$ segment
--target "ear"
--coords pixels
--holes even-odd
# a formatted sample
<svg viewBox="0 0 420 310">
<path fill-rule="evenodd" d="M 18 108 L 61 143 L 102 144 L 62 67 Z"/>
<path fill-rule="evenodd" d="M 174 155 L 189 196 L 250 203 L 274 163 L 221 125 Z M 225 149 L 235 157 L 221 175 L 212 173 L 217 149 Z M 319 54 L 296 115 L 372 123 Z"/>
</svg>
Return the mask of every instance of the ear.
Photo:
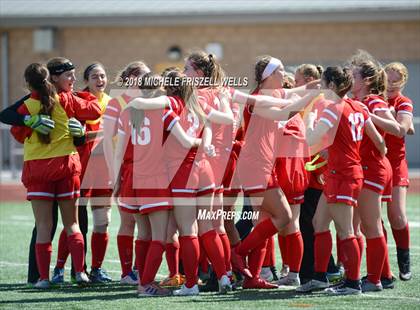
<svg viewBox="0 0 420 310">
<path fill-rule="evenodd" d="M 51 78 L 54 83 L 57 83 L 59 79 L 60 78 L 56 75 L 51 75 Z"/>
</svg>

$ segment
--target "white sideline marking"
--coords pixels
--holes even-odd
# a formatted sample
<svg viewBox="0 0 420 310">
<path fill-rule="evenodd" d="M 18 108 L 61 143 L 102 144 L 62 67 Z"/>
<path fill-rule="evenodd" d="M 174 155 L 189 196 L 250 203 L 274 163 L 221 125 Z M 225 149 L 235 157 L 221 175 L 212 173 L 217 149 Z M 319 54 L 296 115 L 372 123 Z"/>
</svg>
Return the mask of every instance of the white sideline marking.
<svg viewBox="0 0 420 310">
<path fill-rule="evenodd" d="M 379 299 L 396 299 L 407 300 L 411 300 L 420 302 L 420 298 L 412 297 L 393 296 L 384 295 L 380 295 L 368 294 L 364 293 L 361 295 L 359 296 L 365 297 L 369 297 Z"/>
</svg>

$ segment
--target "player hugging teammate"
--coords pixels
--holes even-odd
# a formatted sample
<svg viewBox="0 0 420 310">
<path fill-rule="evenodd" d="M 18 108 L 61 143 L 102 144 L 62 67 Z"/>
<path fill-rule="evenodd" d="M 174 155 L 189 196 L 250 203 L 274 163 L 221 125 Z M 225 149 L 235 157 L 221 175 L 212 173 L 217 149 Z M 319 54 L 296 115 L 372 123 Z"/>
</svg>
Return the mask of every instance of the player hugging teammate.
<svg viewBox="0 0 420 310">
<path fill-rule="evenodd" d="M 222 295 L 241 286 L 245 289 L 275 289 L 283 285 L 304 292 L 325 289 L 328 294 L 343 295 L 393 288 L 395 280 L 389 261 L 382 202 L 386 200 L 388 217 L 396 244 L 400 280 L 410 280 L 409 232 L 406 210 L 408 175 L 404 136 L 414 132 L 412 123 L 413 103 L 401 93 L 408 79 L 407 67 L 397 62 L 383 66 L 368 53 L 360 51 L 351 58 L 347 66 L 321 67 L 308 64 L 300 65 L 294 74 L 287 73 L 280 59 L 268 55 L 259 57 L 254 68 L 255 89 L 249 94 L 224 84 L 225 73 L 214 55 L 197 50 L 186 57 L 184 72 L 177 68 L 167 68 L 161 75 L 153 74 L 143 62 L 131 62 L 117 76 L 120 93 L 113 99 L 106 94 L 107 78 L 104 65 L 92 62 L 84 72 L 85 92 L 73 93 L 74 65 L 65 58 L 51 59 L 47 66 L 36 63 L 29 65 L 24 74 L 30 94 L 0 113 L 0 121 L 13 125 L 12 135 L 25 146 L 22 180 L 33 209 L 37 229 L 35 251 L 39 278 L 34 287 L 43 288 L 64 282 L 64 267 L 68 254 L 72 255 L 75 282 L 81 285 L 110 282 L 111 278 L 102 267 L 109 238 L 108 228 L 112 195 L 118 204 L 121 219 L 117 240 L 122 272 L 120 283 L 138 286 L 138 296 L 198 295 L 200 291 L 217 291 Z M 259 214 L 258 220 L 247 222 L 246 234 L 238 230 L 232 218 L 196 216 L 201 213 L 224 214 L 221 210 L 233 211 L 240 191 L 245 196 L 244 205 Z M 51 283 L 49 279 L 54 200 L 58 202 L 62 216 L 64 228 L 60 236 L 57 261 Z M 93 230 L 91 239 L 92 269 L 88 278 L 84 261 L 87 227 L 86 200 L 92 202 Z M 332 254 L 332 237 L 329 229 L 332 220 L 337 228 L 337 263 L 344 266 L 345 274 L 339 285 L 332 286 L 331 268 L 337 271 Z M 276 274 L 274 237 L 277 233 L 283 264 L 282 274 Z M 154 280 L 165 254 L 169 276 L 159 283 Z M 367 276 L 361 278 L 360 269 L 365 240 Z M 196 87 L 191 82 L 195 77 L 212 83 Z M 85 203 L 77 205 L 81 183 Z M 157 83 L 130 85 L 130 81 L 138 80 Z M 134 227 L 139 231 L 134 245 Z"/>
</svg>

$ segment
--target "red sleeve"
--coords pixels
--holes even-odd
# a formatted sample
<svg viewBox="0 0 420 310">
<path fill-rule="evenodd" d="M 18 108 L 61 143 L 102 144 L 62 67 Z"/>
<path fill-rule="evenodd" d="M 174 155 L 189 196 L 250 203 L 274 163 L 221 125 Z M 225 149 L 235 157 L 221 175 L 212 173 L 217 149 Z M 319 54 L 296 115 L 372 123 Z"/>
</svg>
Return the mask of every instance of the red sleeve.
<svg viewBox="0 0 420 310">
<path fill-rule="evenodd" d="M 319 122 L 321 122 L 325 123 L 328 127 L 333 128 L 333 127 L 338 125 L 340 118 L 341 113 L 340 112 L 338 106 L 340 104 L 336 104 L 332 103 L 327 106 L 322 112 L 319 118 Z"/>
<path fill-rule="evenodd" d="M 118 133 L 121 134 L 128 136 L 130 136 L 130 130 L 131 132 L 130 125 L 130 114 L 128 110 L 125 110 L 120 116 L 118 120 Z"/>
<path fill-rule="evenodd" d="M 202 108 L 204 113 L 207 117 L 209 117 L 214 109 L 213 108 L 208 102 L 208 99 L 206 97 L 202 96 L 198 96 L 198 102 Z"/>
<path fill-rule="evenodd" d="M 117 132 L 118 124 L 118 120 L 120 116 L 121 112 L 121 106 L 118 101 L 117 99 L 111 99 L 108 104 L 105 111 L 104 116 L 103 114 L 104 127 L 108 127 L 104 125 L 106 123 L 110 125 L 109 127 L 112 127 L 112 136 L 115 136 Z"/>
<path fill-rule="evenodd" d="M 389 109 L 388 105 L 383 99 L 379 98 L 373 98 L 367 102 L 367 105 L 369 109 L 372 113 L 374 113 L 382 111 L 389 111 Z"/>
<path fill-rule="evenodd" d="M 407 114 L 411 116 L 413 116 L 413 106 L 412 102 L 409 98 L 403 97 L 402 97 L 400 101 L 397 104 L 395 108 L 397 114 Z"/>
<path fill-rule="evenodd" d="M 26 138 L 30 137 L 34 131 L 30 128 L 25 126 L 12 126 L 10 130 L 12 135 L 18 142 L 23 144 Z M 22 104 L 17 110 L 18 113 L 22 115 L 30 115 L 30 114 L 25 104 Z"/>
<path fill-rule="evenodd" d="M 99 118 L 102 114 L 100 106 L 96 97 L 88 92 L 78 92 L 76 95 L 70 92 L 60 93 L 60 101 L 65 107 L 69 107 L 65 110 L 69 113 L 71 117 L 75 117 L 79 120 L 83 121 L 88 120 L 95 120 Z"/>
<path fill-rule="evenodd" d="M 178 102 L 176 98 L 174 97 L 168 96 L 169 102 L 169 107 L 165 108 L 163 117 L 162 118 L 164 125 L 164 130 L 169 131 L 171 130 L 175 123 L 179 120 L 179 116 L 182 112 L 182 105 Z"/>
</svg>

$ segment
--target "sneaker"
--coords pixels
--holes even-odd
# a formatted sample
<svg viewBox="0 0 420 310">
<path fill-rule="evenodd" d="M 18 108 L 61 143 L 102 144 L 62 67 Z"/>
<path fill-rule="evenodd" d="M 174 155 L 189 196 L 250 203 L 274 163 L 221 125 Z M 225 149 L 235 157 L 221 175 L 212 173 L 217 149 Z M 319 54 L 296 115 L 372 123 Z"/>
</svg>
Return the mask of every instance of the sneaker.
<svg viewBox="0 0 420 310">
<path fill-rule="evenodd" d="M 34 288 L 39 289 L 46 289 L 50 288 L 50 284 L 49 280 L 44 279 L 44 280 L 39 279 L 34 286 Z"/>
<path fill-rule="evenodd" d="M 402 281 L 407 281 L 411 279 L 412 275 L 410 269 L 410 258 L 409 249 L 404 250 L 399 248 L 397 248 L 397 256 L 399 271 L 399 276 Z"/>
<path fill-rule="evenodd" d="M 285 265 L 283 265 L 281 270 L 280 271 L 280 278 L 286 277 L 288 275 L 289 271 L 290 271 L 289 266 Z"/>
<path fill-rule="evenodd" d="M 208 282 L 207 281 L 210 279 L 212 270 L 211 271 L 211 266 L 209 266 L 207 272 L 202 271 L 200 267 L 199 269 L 199 273 L 198 275 L 199 279 L 203 282 L 202 283 Z"/>
<path fill-rule="evenodd" d="M 124 285 L 137 285 L 138 283 L 138 277 L 137 277 L 135 272 L 134 271 L 130 271 L 130 273 L 120 279 L 120 283 Z"/>
<path fill-rule="evenodd" d="M 370 282 L 367 278 L 362 280 L 361 288 L 362 292 L 371 292 L 382 291 L 383 289 L 381 282 L 380 282 L 376 284 Z"/>
<path fill-rule="evenodd" d="M 104 283 L 111 282 L 112 280 L 111 278 L 104 269 L 100 268 L 92 268 L 89 278 L 92 283 Z"/>
<path fill-rule="evenodd" d="M 271 267 L 262 267 L 260 274 L 260 278 L 268 282 L 272 282 L 274 279 L 273 274 L 270 268 Z"/>
<path fill-rule="evenodd" d="M 54 285 L 60 285 L 64 283 L 64 268 L 61 268 L 55 267 L 53 271 L 53 274 L 51 280 L 51 284 Z"/>
<path fill-rule="evenodd" d="M 240 271 L 243 275 L 247 277 L 252 278 L 252 275 L 248 268 L 244 257 L 239 255 L 236 251 L 236 248 L 233 248 L 231 254 L 231 261 L 233 269 Z"/>
<path fill-rule="evenodd" d="M 158 285 L 154 283 L 153 283 L 143 286 L 139 285 L 137 293 L 138 293 L 138 297 L 160 297 L 169 296 L 171 295 L 171 291 L 167 289 L 163 288 Z"/>
<path fill-rule="evenodd" d="M 300 286 L 300 279 L 298 274 L 297 273 L 289 272 L 289 273 L 287 276 L 280 279 L 275 283 L 280 286 L 293 286 L 297 287 Z"/>
<path fill-rule="evenodd" d="M 218 279 L 218 288 L 219 294 L 226 294 L 231 291 L 232 291 L 232 286 L 230 281 L 227 275 L 223 275 L 219 281 Z"/>
<path fill-rule="evenodd" d="M 197 284 L 190 288 L 187 288 L 185 284 L 183 284 L 180 289 L 176 290 L 173 291 L 173 295 L 176 296 L 194 296 L 199 295 L 199 291 L 198 286 Z"/>
<path fill-rule="evenodd" d="M 185 278 L 183 277 L 179 274 L 176 275 L 172 277 L 168 277 L 163 280 L 159 283 L 160 286 L 167 287 L 178 287 L 185 283 Z"/>
<path fill-rule="evenodd" d="M 244 290 L 245 289 L 275 289 L 279 287 L 277 286 L 279 285 L 270 283 L 258 277 L 253 277 L 255 278 L 245 278 L 245 279 L 242 286 Z"/>
<path fill-rule="evenodd" d="M 314 291 L 325 289 L 329 287 L 330 285 L 328 281 L 326 282 L 315 280 L 313 279 L 308 282 L 296 288 L 296 292 L 303 293 L 308 293 Z"/>
<path fill-rule="evenodd" d="M 75 276 L 75 280 L 77 284 L 77 285 L 81 286 L 85 286 L 89 284 L 90 282 L 89 278 L 85 272 L 77 272 Z"/>
<path fill-rule="evenodd" d="M 236 290 L 237 288 L 242 287 L 242 286 L 244 279 L 243 275 L 239 272 L 233 271 L 232 274 L 231 280 L 232 286 L 232 290 Z"/>
<path fill-rule="evenodd" d="M 358 289 L 350 287 L 345 284 L 342 284 L 344 285 L 334 287 L 326 288 L 325 291 L 327 294 L 332 295 L 357 295 L 362 293 L 362 292 L 360 288 Z"/>
<path fill-rule="evenodd" d="M 393 276 L 390 278 L 381 278 L 381 282 L 383 289 L 393 289 L 395 287 L 394 283 L 396 282 L 396 278 Z"/>
</svg>

